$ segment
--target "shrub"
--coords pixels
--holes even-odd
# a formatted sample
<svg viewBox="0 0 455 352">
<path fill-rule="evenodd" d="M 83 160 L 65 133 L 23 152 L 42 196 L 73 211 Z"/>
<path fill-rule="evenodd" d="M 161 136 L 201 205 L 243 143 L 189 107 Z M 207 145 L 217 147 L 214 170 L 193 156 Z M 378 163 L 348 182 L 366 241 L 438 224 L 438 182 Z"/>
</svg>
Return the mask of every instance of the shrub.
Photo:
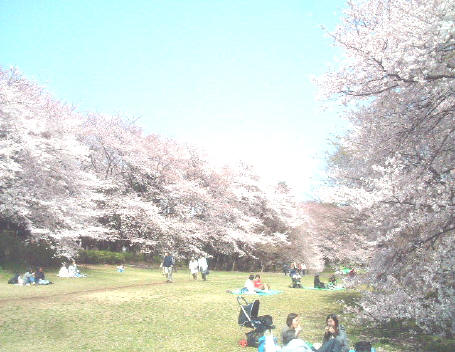
<svg viewBox="0 0 455 352">
<path fill-rule="evenodd" d="M 78 255 L 78 260 L 80 263 L 93 264 L 119 264 L 127 262 L 137 262 L 145 260 L 144 254 L 139 254 L 131 252 L 125 252 L 127 253 L 119 252 L 115 252 L 104 250 L 81 250 Z"/>
<path fill-rule="evenodd" d="M 47 267 L 52 266 L 56 266 L 60 263 L 62 259 L 56 256 L 55 250 L 53 250 L 48 242 L 44 240 L 40 240 L 36 242 L 28 242 L 23 238 L 16 235 L 15 231 L 2 230 L 4 231 L 0 231 L 0 263 L 10 268 L 30 266 L 42 266 Z"/>
</svg>

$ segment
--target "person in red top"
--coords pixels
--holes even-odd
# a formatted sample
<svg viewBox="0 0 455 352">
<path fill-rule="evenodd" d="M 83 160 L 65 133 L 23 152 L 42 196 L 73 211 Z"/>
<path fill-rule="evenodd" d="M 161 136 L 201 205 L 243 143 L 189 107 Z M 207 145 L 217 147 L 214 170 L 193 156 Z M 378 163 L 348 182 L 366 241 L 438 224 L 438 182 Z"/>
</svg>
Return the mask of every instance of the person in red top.
<svg viewBox="0 0 455 352">
<path fill-rule="evenodd" d="M 269 289 L 269 285 L 262 282 L 259 274 L 256 274 L 254 280 L 253 279 L 254 287 L 257 289 L 263 290 L 267 290 Z"/>
</svg>

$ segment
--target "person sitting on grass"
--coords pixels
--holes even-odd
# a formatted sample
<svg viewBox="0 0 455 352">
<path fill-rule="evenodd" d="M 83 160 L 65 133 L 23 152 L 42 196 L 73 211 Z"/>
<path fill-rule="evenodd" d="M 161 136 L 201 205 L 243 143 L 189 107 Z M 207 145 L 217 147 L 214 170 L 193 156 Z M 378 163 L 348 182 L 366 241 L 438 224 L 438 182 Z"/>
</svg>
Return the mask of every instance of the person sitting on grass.
<svg viewBox="0 0 455 352">
<path fill-rule="evenodd" d="M 62 263 L 62 264 L 61 268 L 60 268 L 57 276 L 60 277 L 66 278 L 70 276 L 69 275 L 68 269 L 66 265 L 66 263 Z"/>
<path fill-rule="evenodd" d="M 283 345 L 282 352 L 311 352 L 312 350 L 305 341 L 298 337 L 302 329 L 300 322 L 300 316 L 295 313 L 291 313 L 287 315 L 286 323 L 286 327 L 282 329 L 281 336 Z"/>
<path fill-rule="evenodd" d="M 335 314 L 329 314 L 326 318 L 326 325 L 325 332 L 323 338 L 322 346 L 316 351 L 320 352 L 349 352 L 349 343 L 344 327 L 340 325 L 337 317 Z"/>
<path fill-rule="evenodd" d="M 326 288 L 324 283 L 320 281 L 319 274 L 316 274 L 314 277 L 314 288 Z"/>
<path fill-rule="evenodd" d="M 35 274 L 35 283 L 39 285 L 48 285 L 53 283 L 45 279 L 44 269 L 41 267 L 40 266 Z"/>
<path fill-rule="evenodd" d="M 125 268 L 123 264 L 122 264 L 118 266 L 117 267 L 117 271 L 120 272 L 124 272 Z"/>
<path fill-rule="evenodd" d="M 259 274 L 256 274 L 253 281 L 255 289 L 265 290 L 269 290 L 270 288 L 271 287 L 267 284 L 262 282 Z"/>
<path fill-rule="evenodd" d="M 76 265 L 74 261 L 68 266 L 68 271 L 69 277 L 77 277 L 78 270 Z"/>
<path fill-rule="evenodd" d="M 335 275 L 333 275 L 335 274 L 331 275 L 329 279 L 328 286 L 330 288 L 336 287 L 337 283 L 337 280 Z"/>
<path fill-rule="evenodd" d="M 31 268 L 28 268 L 27 272 L 23 274 L 23 284 L 26 285 L 34 285 L 35 283 L 35 278 L 34 273 Z"/>
<path fill-rule="evenodd" d="M 86 275 L 81 273 L 80 272 L 77 266 L 75 261 L 73 259 L 72 265 L 71 263 L 68 267 L 68 273 L 69 277 L 75 277 L 77 278 L 86 277 Z"/>
<path fill-rule="evenodd" d="M 300 323 L 300 317 L 294 313 L 290 313 L 288 316 L 286 321 L 287 327 L 283 329 L 281 334 L 282 338 L 283 346 L 282 352 L 349 352 L 349 344 L 343 327 L 339 326 L 337 317 L 333 313 L 326 317 L 326 322 L 327 326 L 322 345 L 318 344 L 314 344 L 312 347 L 298 336 L 302 330 Z"/>
<path fill-rule="evenodd" d="M 244 286 L 241 290 L 242 293 L 253 294 L 256 292 L 253 280 L 254 280 L 254 275 L 251 274 L 246 281 L 245 280 Z"/>
</svg>

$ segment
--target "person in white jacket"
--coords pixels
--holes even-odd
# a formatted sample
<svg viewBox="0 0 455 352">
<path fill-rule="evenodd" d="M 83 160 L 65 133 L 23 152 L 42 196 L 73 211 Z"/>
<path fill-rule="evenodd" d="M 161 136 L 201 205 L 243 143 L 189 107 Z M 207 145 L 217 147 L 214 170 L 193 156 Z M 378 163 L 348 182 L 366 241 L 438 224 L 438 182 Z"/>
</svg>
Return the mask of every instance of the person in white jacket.
<svg viewBox="0 0 455 352">
<path fill-rule="evenodd" d="M 198 261 L 193 257 L 192 257 L 189 263 L 189 269 L 192 276 L 194 280 L 197 280 L 197 276 L 199 269 Z"/>
<path fill-rule="evenodd" d="M 198 265 L 200 273 L 201 272 L 202 278 L 205 282 L 206 281 L 208 272 L 208 265 L 207 261 L 205 257 L 201 256 L 198 260 Z"/>
<path fill-rule="evenodd" d="M 63 277 L 65 278 L 70 277 L 68 269 L 66 265 L 66 263 L 62 263 L 62 265 L 57 276 L 59 277 Z"/>
</svg>

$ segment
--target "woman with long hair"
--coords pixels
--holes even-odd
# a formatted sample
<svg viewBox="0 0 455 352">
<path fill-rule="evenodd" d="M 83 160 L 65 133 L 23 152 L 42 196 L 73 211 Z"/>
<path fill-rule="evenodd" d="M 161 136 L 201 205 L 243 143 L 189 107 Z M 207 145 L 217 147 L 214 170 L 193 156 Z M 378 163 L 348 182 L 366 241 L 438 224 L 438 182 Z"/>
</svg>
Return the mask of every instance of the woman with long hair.
<svg viewBox="0 0 455 352">
<path fill-rule="evenodd" d="M 338 317 L 334 314 L 329 314 L 326 318 L 326 326 L 323 341 L 322 347 L 317 351 L 332 352 L 349 352 L 349 344 L 345 330 L 343 326 L 339 324 Z M 329 344 L 333 346 L 332 348 L 328 348 Z M 325 345 L 327 347 L 324 349 Z"/>
</svg>

